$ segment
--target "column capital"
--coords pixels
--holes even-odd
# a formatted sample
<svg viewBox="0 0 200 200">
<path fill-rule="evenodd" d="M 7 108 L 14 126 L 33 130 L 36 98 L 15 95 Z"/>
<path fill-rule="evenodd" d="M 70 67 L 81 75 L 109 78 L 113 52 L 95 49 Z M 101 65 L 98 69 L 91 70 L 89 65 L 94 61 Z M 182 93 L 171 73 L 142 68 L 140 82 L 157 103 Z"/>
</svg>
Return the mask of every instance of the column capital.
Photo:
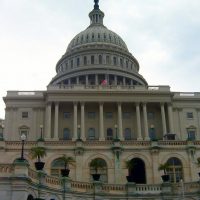
<svg viewBox="0 0 200 200">
<path fill-rule="evenodd" d="M 100 100 L 99 105 L 103 105 L 105 103 L 101 101 Z"/>
<path fill-rule="evenodd" d="M 117 102 L 117 105 L 120 106 L 122 105 L 122 102 Z"/>
<path fill-rule="evenodd" d="M 168 102 L 167 104 L 168 106 L 172 106 L 172 102 Z"/>
<path fill-rule="evenodd" d="M 147 102 L 142 102 L 142 105 L 145 106 L 147 105 Z"/>
<path fill-rule="evenodd" d="M 54 103 L 55 105 L 59 105 L 59 101 L 55 101 Z"/>
<path fill-rule="evenodd" d="M 77 105 L 78 103 L 79 102 L 75 101 L 74 100 L 73 105 Z"/>
<path fill-rule="evenodd" d="M 80 106 L 84 106 L 85 104 L 85 102 L 83 101 L 79 103 L 82 105 Z"/>
<path fill-rule="evenodd" d="M 52 104 L 52 102 L 46 102 L 47 107 L 48 106 L 51 106 Z"/>
<path fill-rule="evenodd" d="M 160 102 L 160 105 L 163 106 L 165 105 L 165 102 Z"/>
<path fill-rule="evenodd" d="M 136 107 L 137 106 L 140 106 L 140 102 L 135 102 Z"/>
</svg>

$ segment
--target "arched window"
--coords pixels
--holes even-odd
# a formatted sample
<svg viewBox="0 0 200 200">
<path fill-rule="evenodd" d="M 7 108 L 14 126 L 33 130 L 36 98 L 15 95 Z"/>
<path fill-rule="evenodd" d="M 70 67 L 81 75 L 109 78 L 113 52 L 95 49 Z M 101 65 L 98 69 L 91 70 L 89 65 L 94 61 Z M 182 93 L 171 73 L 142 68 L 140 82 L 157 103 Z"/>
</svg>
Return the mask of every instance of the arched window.
<svg viewBox="0 0 200 200">
<path fill-rule="evenodd" d="M 132 139 L 131 134 L 131 129 L 129 128 L 125 128 L 124 135 L 125 140 L 131 140 Z"/>
<path fill-rule="evenodd" d="M 100 158 L 98 158 L 94 159 L 95 160 L 99 160 L 97 161 L 102 163 L 100 164 L 104 167 L 98 168 L 97 167 L 97 172 L 95 168 L 90 165 L 90 180 L 92 181 L 93 180 L 92 175 L 93 174 L 100 174 L 100 181 L 104 182 L 108 182 L 107 169 L 107 165 L 105 161 L 106 160 L 104 160 Z M 91 165 L 91 163 L 93 160 L 90 162 L 90 163 Z"/>
<path fill-rule="evenodd" d="M 94 64 L 94 56 L 91 56 L 91 64 Z"/>
<path fill-rule="evenodd" d="M 170 182 L 177 183 L 175 182 L 180 182 L 181 178 L 183 181 L 183 169 L 182 164 L 180 160 L 177 158 L 174 157 L 170 158 L 167 162 L 167 163 L 169 166 L 167 170 L 166 171 L 167 173 L 170 177 Z"/>
<path fill-rule="evenodd" d="M 63 140 L 71 140 L 71 136 L 70 131 L 68 128 L 64 128 L 63 131 Z"/>
<path fill-rule="evenodd" d="M 102 55 L 99 55 L 99 64 L 102 64 Z"/>
<path fill-rule="evenodd" d="M 84 65 L 87 65 L 87 58 L 88 57 L 84 56 Z"/>
<path fill-rule="evenodd" d="M 93 128 L 89 128 L 88 131 L 88 139 L 91 140 L 95 140 L 96 139 L 95 136 L 95 129 Z"/>
<path fill-rule="evenodd" d="M 113 140 L 113 130 L 110 128 L 108 128 L 107 131 L 107 140 Z"/>
<path fill-rule="evenodd" d="M 53 176 L 61 176 L 61 169 L 64 169 L 64 161 L 62 159 L 58 158 L 54 160 L 51 164 L 50 174 Z M 70 165 L 66 167 L 69 167 L 70 171 L 74 166 L 72 165 Z"/>
</svg>

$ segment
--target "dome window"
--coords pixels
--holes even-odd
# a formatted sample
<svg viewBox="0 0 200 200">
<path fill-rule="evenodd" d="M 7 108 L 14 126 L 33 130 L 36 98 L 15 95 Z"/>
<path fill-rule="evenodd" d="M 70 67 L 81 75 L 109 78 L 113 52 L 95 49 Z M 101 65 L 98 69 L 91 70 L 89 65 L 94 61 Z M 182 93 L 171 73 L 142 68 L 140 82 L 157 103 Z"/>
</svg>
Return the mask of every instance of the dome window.
<svg viewBox="0 0 200 200">
<path fill-rule="evenodd" d="M 112 40 L 111 35 L 109 33 L 109 39 L 111 43 Z"/>
<path fill-rule="evenodd" d="M 88 57 L 84 56 L 84 65 L 87 65 L 87 58 Z"/>
<path fill-rule="evenodd" d="M 98 39 L 100 42 L 100 34 L 98 32 Z"/>
<path fill-rule="evenodd" d="M 94 33 L 92 33 L 92 41 L 94 41 L 95 35 L 94 37 Z"/>
<path fill-rule="evenodd" d="M 71 68 L 73 68 L 73 60 L 71 60 Z"/>
<path fill-rule="evenodd" d="M 81 65 L 80 64 L 80 58 L 77 58 L 77 66 Z"/>
<path fill-rule="evenodd" d="M 99 64 L 102 64 L 102 55 L 99 55 Z"/>
<path fill-rule="evenodd" d="M 106 39 L 106 33 L 104 33 L 104 42 Z"/>
<path fill-rule="evenodd" d="M 124 59 L 120 58 L 120 66 L 123 67 L 123 60 Z"/>
<path fill-rule="evenodd" d="M 113 64 L 116 65 L 117 65 L 117 58 L 115 57 L 113 57 Z"/>
<path fill-rule="evenodd" d="M 106 56 L 106 64 L 110 64 L 110 57 L 108 56 Z"/>
<path fill-rule="evenodd" d="M 128 61 L 126 61 L 126 66 L 128 69 Z"/>
<path fill-rule="evenodd" d="M 86 36 L 86 41 L 88 42 L 89 39 L 89 35 Z"/>
<path fill-rule="evenodd" d="M 94 64 L 94 56 L 91 56 L 91 64 Z"/>
</svg>

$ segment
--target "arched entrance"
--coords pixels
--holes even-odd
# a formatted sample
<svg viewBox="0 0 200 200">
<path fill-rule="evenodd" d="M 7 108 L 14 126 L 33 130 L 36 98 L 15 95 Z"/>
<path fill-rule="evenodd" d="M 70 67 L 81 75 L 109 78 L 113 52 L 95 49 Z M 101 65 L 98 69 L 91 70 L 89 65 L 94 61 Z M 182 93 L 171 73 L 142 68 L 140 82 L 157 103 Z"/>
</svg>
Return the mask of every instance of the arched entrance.
<svg viewBox="0 0 200 200">
<path fill-rule="evenodd" d="M 27 200 L 34 200 L 33 196 L 32 195 L 28 195 Z"/>
<path fill-rule="evenodd" d="M 130 169 L 129 170 L 129 177 L 130 175 L 133 179 L 133 183 L 134 182 L 137 184 L 146 184 L 146 178 L 145 163 L 143 162 L 144 161 L 138 158 L 133 158 L 131 161 L 131 162 L 133 165 L 134 166 Z"/>
</svg>

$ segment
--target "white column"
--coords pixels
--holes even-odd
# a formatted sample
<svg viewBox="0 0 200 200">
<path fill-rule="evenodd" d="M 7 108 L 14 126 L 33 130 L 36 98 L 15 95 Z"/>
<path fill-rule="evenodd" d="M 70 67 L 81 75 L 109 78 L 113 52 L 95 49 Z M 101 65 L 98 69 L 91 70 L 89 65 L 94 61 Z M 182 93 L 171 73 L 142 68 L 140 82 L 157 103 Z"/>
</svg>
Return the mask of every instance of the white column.
<svg viewBox="0 0 200 200">
<path fill-rule="evenodd" d="M 161 110 L 162 124 L 163 132 L 163 136 L 167 133 L 166 122 L 165 110 L 164 103 L 161 103 Z"/>
<path fill-rule="evenodd" d="M 169 124 L 170 133 L 174 133 L 174 129 L 173 120 L 172 105 L 170 102 L 168 105 L 168 110 Z"/>
<path fill-rule="evenodd" d="M 104 125 L 103 110 L 103 105 L 102 101 L 99 105 L 99 139 L 100 141 L 104 141 L 105 140 L 104 131 Z"/>
<path fill-rule="evenodd" d="M 85 135 L 85 105 L 83 101 L 81 104 L 81 138 L 84 142 L 86 140 Z"/>
<path fill-rule="evenodd" d="M 122 112 L 121 103 L 118 103 L 118 135 L 120 140 L 124 140 L 123 134 L 122 119 Z"/>
<path fill-rule="evenodd" d="M 149 136 L 148 127 L 147 112 L 146 103 L 143 103 L 143 110 L 144 124 L 145 139 L 145 140 L 149 140 L 150 139 Z"/>
<path fill-rule="evenodd" d="M 178 108 L 178 115 L 179 121 L 178 122 L 179 124 L 180 138 L 183 140 L 187 139 L 187 136 L 185 134 L 185 129 L 184 125 L 183 112 L 182 108 Z"/>
<path fill-rule="evenodd" d="M 73 141 L 77 140 L 78 139 L 77 136 L 77 102 L 74 102 L 73 104 L 74 116 L 73 114 L 74 119 L 73 130 Z"/>
<path fill-rule="evenodd" d="M 54 139 L 57 140 L 58 140 L 59 136 L 58 138 L 58 122 L 59 108 L 59 103 L 57 102 L 55 102 L 55 112 L 54 127 Z"/>
<path fill-rule="evenodd" d="M 141 132 L 141 120 L 140 111 L 140 107 L 139 103 L 136 103 L 136 111 L 137 125 L 137 140 L 143 140 Z"/>
<path fill-rule="evenodd" d="M 79 76 L 77 76 L 76 79 L 76 84 L 79 85 Z"/>
<path fill-rule="evenodd" d="M 127 78 L 123 77 L 123 84 L 125 87 L 126 83 L 126 79 Z"/>
<path fill-rule="evenodd" d="M 95 85 L 99 85 L 98 80 L 98 74 L 95 74 Z"/>
<path fill-rule="evenodd" d="M 45 138 L 47 139 L 51 139 L 51 103 L 48 103 L 46 107 L 46 116 L 44 117 L 46 117 L 45 132 Z"/>
<path fill-rule="evenodd" d="M 117 76 L 115 74 L 114 79 L 114 85 L 117 85 Z"/>
<path fill-rule="evenodd" d="M 86 85 L 88 85 L 88 75 L 85 76 L 86 80 Z"/>
<path fill-rule="evenodd" d="M 71 85 L 71 78 L 69 78 L 68 81 L 68 85 Z"/>
</svg>

